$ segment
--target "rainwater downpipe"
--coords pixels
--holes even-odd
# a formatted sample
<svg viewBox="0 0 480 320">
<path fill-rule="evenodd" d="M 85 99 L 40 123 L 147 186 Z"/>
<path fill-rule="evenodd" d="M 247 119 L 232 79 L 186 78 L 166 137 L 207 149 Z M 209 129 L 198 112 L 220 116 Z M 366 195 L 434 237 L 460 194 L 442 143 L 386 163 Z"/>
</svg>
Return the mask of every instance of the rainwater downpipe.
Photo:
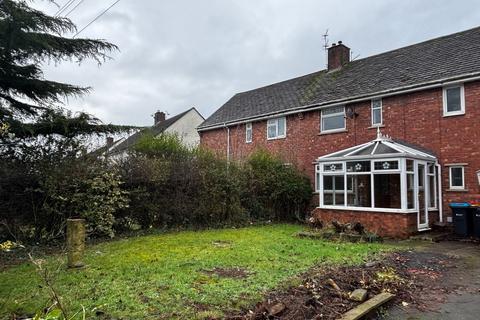
<svg viewBox="0 0 480 320">
<path fill-rule="evenodd" d="M 227 161 L 227 165 L 230 161 L 230 130 L 228 126 L 227 127 L 225 123 L 224 124 L 224 125 L 227 131 L 227 146 L 226 151 Z"/>
</svg>

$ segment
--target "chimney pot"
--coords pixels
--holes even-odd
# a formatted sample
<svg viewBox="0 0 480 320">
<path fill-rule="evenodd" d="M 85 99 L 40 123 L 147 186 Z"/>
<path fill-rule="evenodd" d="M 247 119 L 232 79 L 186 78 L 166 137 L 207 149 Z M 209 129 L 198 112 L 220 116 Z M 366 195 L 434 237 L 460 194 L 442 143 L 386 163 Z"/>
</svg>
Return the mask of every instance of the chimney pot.
<svg viewBox="0 0 480 320">
<path fill-rule="evenodd" d="M 338 41 L 338 45 L 337 46 L 334 42 L 332 45 L 328 50 L 328 71 L 334 70 L 340 68 L 349 62 L 350 62 L 350 48 L 349 48 L 342 43 L 342 41 Z"/>
<path fill-rule="evenodd" d="M 165 113 L 160 111 L 157 111 L 154 115 L 154 125 L 155 125 L 163 121 L 165 121 L 166 117 Z"/>
</svg>

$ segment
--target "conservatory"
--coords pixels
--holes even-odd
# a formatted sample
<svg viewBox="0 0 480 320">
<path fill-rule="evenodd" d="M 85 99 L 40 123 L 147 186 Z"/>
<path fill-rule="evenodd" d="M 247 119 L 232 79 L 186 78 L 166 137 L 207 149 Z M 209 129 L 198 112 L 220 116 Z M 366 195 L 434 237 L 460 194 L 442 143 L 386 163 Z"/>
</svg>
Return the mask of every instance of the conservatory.
<svg viewBox="0 0 480 320">
<path fill-rule="evenodd" d="M 417 213 L 417 230 L 424 230 L 429 228 L 429 211 L 436 211 L 441 212 L 441 190 L 440 167 L 434 154 L 403 142 L 397 141 L 383 135 L 378 131 L 377 138 L 367 143 L 319 157 L 315 163 L 316 173 L 316 188 L 319 193 L 319 209 L 330 209 L 339 210 L 396 213 Z M 441 213 L 438 218 L 441 222 Z"/>
</svg>

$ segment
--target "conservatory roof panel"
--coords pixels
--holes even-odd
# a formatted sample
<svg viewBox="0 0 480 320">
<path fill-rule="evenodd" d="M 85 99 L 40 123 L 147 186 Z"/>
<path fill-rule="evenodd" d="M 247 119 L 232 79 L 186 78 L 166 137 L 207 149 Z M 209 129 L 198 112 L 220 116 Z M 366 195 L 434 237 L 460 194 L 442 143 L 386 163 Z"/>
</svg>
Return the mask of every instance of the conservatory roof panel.
<svg viewBox="0 0 480 320">
<path fill-rule="evenodd" d="M 318 162 L 337 161 L 363 158 L 365 159 L 382 157 L 406 157 L 420 159 L 425 159 L 435 161 L 437 160 L 433 152 L 428 151 L 421 147 L 417 147 L 411 144 L 396 140 L 393 139 L 378 132 L 376 139 L 364 144 L 363 144 L 329 154 L 318 158 Z"/>
<path fill-rule="evenodd" d="M 392 148 L 384 143 L 378 143 L 377 142 L 375 152 L 374 150 L 373 154 L 395 154 L 400 152 Z"/>
</svg>

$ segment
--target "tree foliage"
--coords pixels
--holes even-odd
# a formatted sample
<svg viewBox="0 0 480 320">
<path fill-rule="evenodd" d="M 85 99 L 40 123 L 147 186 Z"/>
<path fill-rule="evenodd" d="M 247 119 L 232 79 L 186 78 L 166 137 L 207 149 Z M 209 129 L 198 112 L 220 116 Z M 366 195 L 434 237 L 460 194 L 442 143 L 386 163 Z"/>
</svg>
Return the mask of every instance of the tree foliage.
<svg viewBox="0 0 480 320">
<path fill-rule="evenodd" d="M 245 191 L 242 196 L 242 204 L 251 215 L 255 218 L 259 218 L 275 220 L 288 220 L 294 218 L 299 220 L 303 220 L 306 207 L 312 196 L 312 189 L 309 179 L 298 171 L 292 164 L 286 164 L 279 158 L 271 154 L 264 150 L 259 150 L 249 157 L 243 167 L 245 177 L 243 180 Z"/>
<path fill-rule="evenodd" d="M 214 227 L 245 224 L 253 221 L 302 219 L 311 197 L 310 183 L 301 172 L 292 167 L 285 166 L 281 160 L 264 153 L 255 154 L 245 163 L 230 163 L 203 150 L 185 148 L 178 137 L 167 135 L 156 137 L 147 135 L 140 140 L 129 156 L 119 163 L 104 162 L 89 154 L 82 146 L 78 137 L 86 134 L 117 131 L 128 128 L 102 124 L 99 120 L 85 113 L 71 114 L 60 107 L 64 98 L 83 95 L 91 89 L 45 79 L 42 67 L 45 62 L 59 63 L 65 61 L 80 63 L 86 59 L 92 59 L 100 64 L 109 58 L 109 54 L 119 48 L 103 40 L 75 39 L 65 36 L 77 29 L 69 19 L 49 16 L 30 7 L 25 0 L 0 0 L 0 237 L 15 237 L 27 240 L 45 241 L 63 237 L 67 218 L 80 216 L 87 220 L 89 235 L 94 236 L 110 236 L 131 226 L 172 228 L 181 227 Z"/>
<path fill-rule="evenodd" d="M 185 148 L 176 136 L 146 136 L 128 156 L 114 162 L 105 162 L 88 155 L 79 155 L 77 145 L 69 139 L 26 146 L 21 154 L 13 157 L 13 161 L 0 162 L 0 240 L 13 234 L 17 239 L 42 241 L 63 237 L 66 218 L 79 216 L 86 218 L 89 236 L 111 236 L 115 233 L 140 228 L 209 228 L 246 225 L 255 222 L 278 221 L 304 221 L 312 195 L 311 182 L 293 166 L 284 165 L 282 160 L 264 151 L 258 151 L 242 162 L 228 162 L 205 150 Z"/>
<path fill-rule="evenodd" d="M 181 227 L 213 227 L 239 225 L 255 221 L 302 221 L 308 209 L 312 195 L 312 188 L 309 180 L 293 166 L 285 165 L 282 160 L 264 151 L 258 151 L 242 162 L 229 162 L 201 149 L 190 150 L 182 146 L 178 138 L 167 135 L 160 135 L 159 137 L 145 136 L 135 148 L 134 152 L 120 163 L 120 172 L 123 178 L 124 188 L 130 193 L 130 206 L 120 212 L 129 221 L 134 220 L 143 227 L 155 226 L 164 228 Z"/>
<path fill-rule="evenodd" d="M 62 238 L 65 230 L 66 218 L 85 218 L 88 223 L 88 231 L 91 236 L 113 236 L 114 213 L 118 210 L 127 206 L 128 198 L 126 192 L 122 190 L 120 177 L 114 168 L 96 158 L 82 152 L 82 148 L 75 139 L 57 139 L 49 137 L 35 143 L 22 145 L 21 152 L 4 157 L 0 163 L 0 231 L 3 235 L 20 239 L 33 239 L 37 241 L 46 241 Z"/>
<path fill-rule="evenodd" d="M 1 141 L 10 138 L 14 135 L 19 138 L 34 137 L 41 135 L 54 134 L 73 136 L 80 133 L 109 132 L 121 129 L 117 126 L 102 125 L 99 120 L 92 116 L 84 113 L 73 115 L 64 111 L 60 106 L 65 98 L 84 95 L 89 92 L 90 88 L 45 79 L 42 67 L 45 62 L 57 63 L 67 61 L 79 63 L 87 59 L 93 59 L 100 64 L 110 58 L 109 54 L 118 49 L 115 45 L 102 40 L 66 38 L 65 34 L 76 31 L 75 25 L 67 18 L 50 16 L 29 6 L 26 0 L 2 0 L 0 4 L 0 124 L 8 124 L 9 135 L 0 135 Z"/>
</svg>

